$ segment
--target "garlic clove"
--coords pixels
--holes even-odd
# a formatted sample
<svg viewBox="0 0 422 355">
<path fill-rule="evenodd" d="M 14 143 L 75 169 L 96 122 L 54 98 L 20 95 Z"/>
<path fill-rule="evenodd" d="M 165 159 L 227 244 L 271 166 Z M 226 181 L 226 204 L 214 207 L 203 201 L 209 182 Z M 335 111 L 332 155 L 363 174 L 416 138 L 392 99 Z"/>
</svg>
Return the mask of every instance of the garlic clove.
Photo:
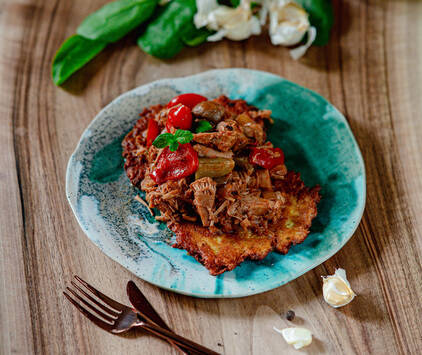
<svg viewBox="0 0 422 355">
<path fill-rule="evenodd" d="M 282 335 L 285 340 L 289 345 L 293 345 L 295 349 L 300 349 L 311 344 L 312 340 L 312 333 L 309 329 L 299 327 L 285 328 L 281 330 L 275 327 L 273 327 L 274 330 Z"/>
<path fill-rule="evenodd" d="M 330 275 L 323 278 L 323 296 L 325 301 L 330 305 L 335 308 L 341 307 L 346 305 L 352 301 L 356 295 L 352 289 L 348 280 L 347 279 L 345 270 L 340 268 L 335 271 L 334 275 Z"/>
<path fill-rule="evenodd" d="M 291 46 L 300 42 L 310 27 L 309 17 L 307 12 L 298 4 L 290 0 L 278 0 L 270 2 L 269 8 L 269 33 L 272 44 L 277 45 Z"/>
</svg>

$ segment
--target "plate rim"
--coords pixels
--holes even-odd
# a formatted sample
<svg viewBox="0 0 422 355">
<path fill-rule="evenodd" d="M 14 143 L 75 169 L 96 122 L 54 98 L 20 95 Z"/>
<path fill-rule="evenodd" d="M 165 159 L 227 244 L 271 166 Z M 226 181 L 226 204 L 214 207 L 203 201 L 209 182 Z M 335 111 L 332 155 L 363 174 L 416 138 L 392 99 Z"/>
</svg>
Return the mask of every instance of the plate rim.
<svg viewBox="0 0 422 355">
<path fill-rule="evenodd" d="M 366 171 L 365 164 L 360 147 L 346 117 L 330 102 L 318 93 L 301 85 L 276 74 L 270 72 L 259 70 L 243 68 L 225 68 L 223 69 L 214 69 L 200 72 L 195 74 L 162 78 L 141 85 L 127 91 L 119 95 L 102 108 L 95 116 L 84 130 L 80 137 L 76 146 L 69 158 L 66 170 L 65 183 L 65 191 L 67 200 L 76 219 L 79 225 L 86 236 L 101 252 L 140 279 L 163 289 L 187 296 L 198 298 L 216 299 L 231 298 L 241 298 L 255 295 L 271 291 L 299 278 L 311 270 L 324 263 L 343 248 L 350 240 L 355 233 L 361 221 L 366 207 L 367 191 Z M 76 208 L 73 203 L 70 191 L 71 185 L 70 178 L 72 174 L 71 168 L 77 161 L 75 158 L 81 147 L 83 141 L 87 136 L 95 122 L 108 109 L 124 97 L 134 93 L 143 87 L 148 91 L 148 87 L 159 86 L 161 82 L 167 82 L 171 80 L 183 79 L 204 76 L 202 75 L 220 72 L 243 72 L 250 72 L 270 76 L 293 84 L 300 87 L 301 89 L 314 95 L 326 102 L 340 114 L 342 119 L 346 126 L 356 147 L 357 157 L 362 168 L 362 203 L 358 211 L 358 217 L 354 226 L 336 249 L 322 258 L 322 261 L 316 261 L 299 273 L 293 278 L 286 282 L 276 282 L 262 289 L 242 292 L 234 294 L 214 294 L 208 293 L 200 294 L 172 288 L 164 286 L 156 282 L 152 279 L 142 277 L 120 262 L 117 257 L 110 255 L 96 244 L 90 237 L 88 232 L 78 215 Z"/>
</svg>

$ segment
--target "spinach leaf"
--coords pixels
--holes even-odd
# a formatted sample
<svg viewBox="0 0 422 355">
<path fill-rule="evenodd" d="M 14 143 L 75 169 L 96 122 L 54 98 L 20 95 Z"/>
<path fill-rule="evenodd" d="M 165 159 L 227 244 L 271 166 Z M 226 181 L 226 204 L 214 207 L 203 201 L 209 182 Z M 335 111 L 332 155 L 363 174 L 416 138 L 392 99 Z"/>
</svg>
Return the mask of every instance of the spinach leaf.
<svg viewBox="0 0 422 355">
<path fill-rule="evenodd" d="M 191 28 L 193 17 L 197 10 L 195 0 L 173 0 L 163 8 L 155 18 L 150 22 L 145 31 L 139 38 L 137 42 L 141 49 L 153 56 L 160 58 L 171 58 L 181 51 L 184 46 L 183 37 L 187 43 L 195 43 L 199 41 L 192 41 L 187 34 L 186 28 Z"/>
<path fill-rule="evenodd" d="M 214 33 L 215 32 L 209 30 L 204 27 L 199 29 L 198 30 L 192 22 L 191 25 L 186 27 L 186 30 L 183 31 L 182 36 L 181 38 L 184 44 L 191 47 L 194 47 L 199 45 L 206 41 L 207 37 Z"/>
<path fill-rule="evenodd" d="M 334 13 L 332 5 L 331 0 L 296 0 L 309 14 L 309 18 L 310 22 L 317 30 L 317 35 L 316 39 L 313 44 L 317 46 L 322 46 L 327 44 L 330 38 L 330 32 L 334 22 Z"/>
<path fill-rule="evenodd" d="M 65 41 L 55 55 L 52 66 L 52 74 L 53 80 L 56 85 L 60 85 L 75 72 L 86 64 L 105 48 L 106 43 L 99 41 L 93 41 L 82 37 L 78 35 L 73 35 Z"/>
<path fill-rule="evenodd" d="M 87 17 L 80 25 L 77 30 L 77 34 L 92 40 L 99 40 L 110 43 L 118 40 L 145 21 L 152 15 L 159 0 L 118 0 L 107 4 Z"/>
</svg>

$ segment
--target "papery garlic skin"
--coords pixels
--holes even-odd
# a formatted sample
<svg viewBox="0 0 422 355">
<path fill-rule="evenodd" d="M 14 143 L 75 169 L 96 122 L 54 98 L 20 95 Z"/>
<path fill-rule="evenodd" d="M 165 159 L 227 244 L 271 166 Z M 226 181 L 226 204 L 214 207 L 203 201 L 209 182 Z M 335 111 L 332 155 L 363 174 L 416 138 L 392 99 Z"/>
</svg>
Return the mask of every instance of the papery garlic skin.
<svg viewBox="0 0 422 355">
<path fill-rule="evenodd" d="M 347 279 L 345 270 L 340 268 L 335 271 L 334 275 L 323 277 L 323 296 L 325 301 L 330 305 L 335 308 L 341 307 L 347 305 L 353 300 L 356 295 L 352 289 L 348 280 Z"/>
<path fill-rule="evenodd" d="M 297 60 L 303 56 L 315 40 L 316 38 L 317 32 L 315 27 L 311 26 L 308 31 L 308 37 L 306 43 L 296 48 L 290 50 L 290 54 L 293 59 Z"/>
<path fill-rule="evenodd" d="M 290 0 L 272 0 L 267 2 L 263 5 L 269 7 L 269 32 L 271 41 L 273 45 L 280 45 L 289 46 L 294 45 L 300 42 L 310 27 L 309 17 L 307 12 L 298 4 Z"/>
<path fill-rule="evenodd" d="M 300 349 L 311 344 L 312 340 L 312 333 L 309 329 L 299 327 L 285 328 L 281 330 L 275 327 L 273 327 L 274 330 L 282 335 L 285 340 L 289 345 L 293 345 L 295 349 Z"/>
</svg>

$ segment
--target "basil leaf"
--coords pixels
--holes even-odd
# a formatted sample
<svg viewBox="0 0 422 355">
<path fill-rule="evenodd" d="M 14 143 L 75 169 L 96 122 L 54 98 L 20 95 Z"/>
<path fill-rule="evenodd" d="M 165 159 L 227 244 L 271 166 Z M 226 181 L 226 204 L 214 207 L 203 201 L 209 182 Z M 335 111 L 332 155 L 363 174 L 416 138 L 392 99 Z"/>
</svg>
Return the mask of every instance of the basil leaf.
<svg viewBox="0 0 422 355">
<path fill-rule="evenodd" d="M 296 0 L 296 2 L 302 6 L 309 14 L 309 18 L 310 22 L 317 30 L 317 35 L 313 45 L 320 46 L 326 45 L 330 38 L 330 32 L 334 22 L 334 13 L 332 4 L 330 0 Z"/>
<path fill-rule="evenodd" d="M 99 41 L 93 41 L 82 37 L 78 35 L 74 35 L 65 40 L 65 41 L 56 53 L 52 65 L 52 74 L 53 80 L 56 85 L 60 85 L 70 77 L 75 72 L 91 60 L 105 48 L 106 43 Z"/>
<path fill-rule="evenodd" d="M 179 147 L 179 143 L 175 141 L 171 143 L 169 147 L 170 151 L 174 152 L 177 151 L 178 147 Z"/>
<path fill-rule="evenodd" d="M 179 129 L 175 132 L 174 137 L 178 143 L 179 142 L 181 144 L 185 144 L 190 142 L 193 138 L 193 133 L 187 130 L 181 130 Z"/>
<path fill-rule="evenodd" d="M 150 22 L 145 31 L 138 39 L 137 43 L 140 48 L 149 54 L 156 57 L 164 59 L 173 57 L 183 49 L 184 43 L 182 39 L 186 26 L 190 26 L 193 21 L 193 17 L 197 10 L 195 0 L 173 0 L 163 8 L 161 12 Z"/>
<path fill-rule="evenodd" d="M 154 140 L 152 144 L 156 147 L 159 148 L 164 148 L 169 145 L 173 142 L 175 142 L 175 140 L 174 136 L 170 133 L 164 133 L 162 134 L 161 134 Z"/>
<path fill-rule="evenodd" d="M 205 132 L 210 130 L 212 129 L 212 125 L 207 121 L 206 120 L 202 120 L 200 121 L 199 121 L 196 128 L 196 132 L 199 133 Z"/>
<path fill-rule="evenodd" d="M 107 4 L 87 17 L 80 25 L 77 30 L 77 34 L 92 40 L 99 40 L 110 43 L 118 40 L 145 21 L 151 16 L 159 0 L 118 0 Z"/>
</svg>

